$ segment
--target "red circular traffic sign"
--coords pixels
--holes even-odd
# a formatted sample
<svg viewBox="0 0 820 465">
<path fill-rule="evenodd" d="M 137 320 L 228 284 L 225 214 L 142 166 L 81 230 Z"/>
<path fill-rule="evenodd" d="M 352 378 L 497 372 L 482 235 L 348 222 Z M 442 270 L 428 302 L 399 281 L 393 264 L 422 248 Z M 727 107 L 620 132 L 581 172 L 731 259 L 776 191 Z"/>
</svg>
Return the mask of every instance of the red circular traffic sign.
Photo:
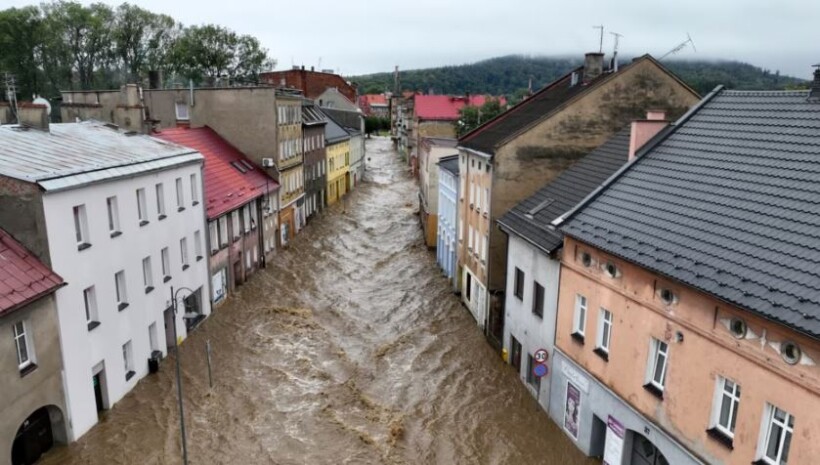
<svg viewBox="0 0 820 465">
<path fill-rule="evenodd" d="M 533 357 L 536 362 L 540 364 L 542 364 L 546 363 L 549 357 L 548 351 L 545 349 L 539 349 L 534 353 Z"/>
</svg>

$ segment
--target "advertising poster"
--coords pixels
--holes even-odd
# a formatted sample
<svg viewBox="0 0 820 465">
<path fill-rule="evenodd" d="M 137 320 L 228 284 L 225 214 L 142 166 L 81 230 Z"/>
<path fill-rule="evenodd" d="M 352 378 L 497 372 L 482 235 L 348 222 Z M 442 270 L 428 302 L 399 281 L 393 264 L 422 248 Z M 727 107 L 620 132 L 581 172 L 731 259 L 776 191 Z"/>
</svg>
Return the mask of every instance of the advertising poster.
<svg viewBox="0 0 820 465">
<path fill-rule="evenodd" d="M 625 430 L 624 426 L 616 419 L 610 415 L 607 420 L 607 429 L 604 453 L 604 465 L 620 465 L 622 462 L 624 442 Z"/>
<path fill-rule="evenodd" d="M 579 422 L 581 403 L 581 395 L 579 389 L 570 382 L 568 382 L 566 392 L 566 400 L 564 420 L 564 428 L 574 439 L 578 439 Z"/>
</svg>

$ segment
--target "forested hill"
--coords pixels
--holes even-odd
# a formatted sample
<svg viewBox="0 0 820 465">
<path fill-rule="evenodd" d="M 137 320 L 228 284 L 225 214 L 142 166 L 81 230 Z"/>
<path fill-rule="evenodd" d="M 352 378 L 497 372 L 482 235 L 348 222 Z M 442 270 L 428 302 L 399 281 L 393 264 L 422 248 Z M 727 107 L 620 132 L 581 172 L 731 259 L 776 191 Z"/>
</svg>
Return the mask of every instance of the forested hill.
<svg viewBox="0 0 820 465">
<path fill-rule="evenodd" d="M 538 89 L 583 63 L 579 58 L 534 57 L 513 55 L 495 58 L 465 65 L 404 71 L 400 73 L 401 89 L 447 94 L 482 93 L 513 96 L 524 92 L 531 77 L 534 91 Z M 806 86 L 805 80 L 786 76 L 745 63 L 734 61 L 666 60 L 662 63 L 700 93 L 704 95 L 720 83 L 731 89 L 746 89 L 765 90 Z M 361 93 L 379 93 L 393 90 L 393 73 L 379 73 L 370 75 L 349 77 L 351 81 L 358 82 Z M 620 63 L 628 63 L 631 59 L 624 59 Z"/>
</svg>

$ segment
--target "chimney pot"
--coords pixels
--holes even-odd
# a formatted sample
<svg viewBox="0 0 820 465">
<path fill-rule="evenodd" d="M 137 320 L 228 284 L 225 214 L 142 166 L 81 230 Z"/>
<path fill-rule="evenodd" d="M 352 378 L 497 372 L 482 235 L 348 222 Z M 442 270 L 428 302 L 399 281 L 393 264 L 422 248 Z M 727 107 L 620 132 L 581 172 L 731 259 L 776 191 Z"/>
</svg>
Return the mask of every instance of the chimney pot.
<svg viewBox="0 0 820 465">
<path fill-rule="evenodd" d="M 815 66 L 814 77 L 809 96 L 809 100 L 813 102 L 820 102 L 820 64 L 816 64 Z"/>
<path fill-rule="evenodd" d="M 583 82 L 587 83 L 595 79 L 603 73 L 603 67 L 604 53 L 587 53 L 585 56 L 585 61 L 583 73 Z"/>
</svg>

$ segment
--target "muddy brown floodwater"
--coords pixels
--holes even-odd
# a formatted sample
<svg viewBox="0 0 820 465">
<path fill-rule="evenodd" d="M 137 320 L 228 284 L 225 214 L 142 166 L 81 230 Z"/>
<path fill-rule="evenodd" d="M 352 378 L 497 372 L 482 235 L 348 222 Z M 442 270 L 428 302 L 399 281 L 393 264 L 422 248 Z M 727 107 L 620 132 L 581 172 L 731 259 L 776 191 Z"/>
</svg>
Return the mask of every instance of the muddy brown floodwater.
<svg viewBox="0 0 820 465">
<path fill-rule="evenodd" d="M 510 368 L 489 347 L 469 313 L 459 303 L 436 266 L 434 255 L 423 246 L 416 212 L 417 187 L 386 138 L 367 141 L 368 168 L 364 183 L 347 197 L 345 213 L 339 204 L 317 217 L 267 269 L 255 275 L 189 337 L 181 347 L 187 433 L 190 464 L 542 464 L 571 465 L 590 464 L 538 407 Z M 55 449 L 44 458 L 42 464 L 181 464 L 173 355 L 164 361 L 159 374 L 145 377 L 134 390 L 107 412 L 103 420 L 75 444 Z M 209 388 L 204 345 L 210 340 L 215 387 Z"/>
</svg>

